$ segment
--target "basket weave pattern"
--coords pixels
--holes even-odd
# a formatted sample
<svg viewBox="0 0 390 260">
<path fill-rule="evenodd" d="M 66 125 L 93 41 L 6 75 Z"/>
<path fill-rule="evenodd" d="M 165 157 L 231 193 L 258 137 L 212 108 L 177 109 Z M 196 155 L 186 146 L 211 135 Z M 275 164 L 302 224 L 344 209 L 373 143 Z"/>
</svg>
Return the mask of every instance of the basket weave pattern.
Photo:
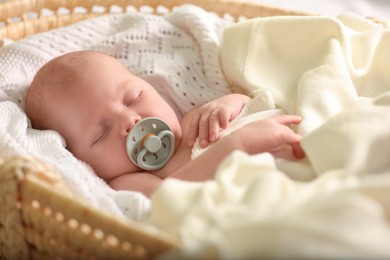
<svg viewBox="0 0 390 260">
<path fill-rule="evenodd" d="M 266 7 L 258 4 L 233 1 L 229 0 L 106 0 L 71 0 L 67 1 L 59 0 L 10 0 L 0 6 L 0 21 L 7 25 L 0 29 L 0 38 L 8 38 L 14 40 L 18 40 L 28 35 L 64 26 L 78 21 L 113 12 L 126 12 L 130 11 L 149 12 L 156 14 L 160 14 L 171 10 L 176 6 L 184 4 L 195 4 L 205 9 L 216 13 L 223 17 L 227 14 L 234 19 L 238 19 L 242 16 L 247 18 L 280 15 L 301 15 L 305 13 L 295 12 L 277 8 Z"/>
<path fill-rule="evenodd" d="M 10 259 L 48 259 L 60 256 L 66 259 L 122 259 L 126 258 L 149 259 L 167 250 L 177 248 L 177 243 L 167 237 L 151 235 L 135 225 L 131 225 L 123 220 L 114 219 L 96 210 L 77 200 L 63 184 L 57 172 L 46 165 L 32 158 L 11 158 L 0 166 L 0 188 L 2 192 L 0 199 L 0 256 Z"/>
<path fill-rule="evenodd" d="M 180 243 L 162 234 L 151 234 L 135 223 L 117 219 L 96 210 L 74 196 L 64 185 L 58 173 L 48 166 L 32 158 L 11 158 L 0 162 L 0 258 L 13 259 L 50 259 L 54 258 L 71 259 L 122 259 L 127 258 L 148 259 L 153 258 L 167 251 L 180 247 Z M 2 39 L 18 40 L 30 35 L 67 25 L 82 20 L 113 12 L 146 12 L 160 14 L 171 11 L 175 6 L 186 4 L 195 4 L 205 9 L 216 13 L 223 17 L 229 17 L 237 21 L 242 17 L 248 18 L 281 15 L 307 15 L 307 13 L 298 12 L 276 8 L 268 7 L 253 3 L 230 0 L 46 0 L 10 0 L 0 5 L 0 38 L 0 47 Z"/>
</svg>

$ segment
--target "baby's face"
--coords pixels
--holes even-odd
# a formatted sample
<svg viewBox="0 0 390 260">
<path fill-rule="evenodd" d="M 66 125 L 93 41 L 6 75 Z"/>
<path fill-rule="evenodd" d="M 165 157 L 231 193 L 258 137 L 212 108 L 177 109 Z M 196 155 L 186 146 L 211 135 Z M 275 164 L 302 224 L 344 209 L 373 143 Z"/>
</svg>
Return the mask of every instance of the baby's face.
<svg viewBox="0 0 390 260">
<path fill-rule="evenodd" d="M 181 136 L 180 125 L 174 111 L 148 83 L 132 74 L 118 61 L 109 57 L 92 57 L 90 62 L 80 70 L 81 75 L 71 88 L 65 91 L 63 95 L 54 99 L 56 109 L 54 130 L 56 130 L 65 138 L 68 148 L 75 156 L 91 165 L 100 177 L 108 182 L 119 175 L 140 171 L 129 159 L 126 152 L 126 139 L 129 132 L 136 122 L 146 117 L 157 117 L 165 121 L 171 127 L 178 141 Z"/>
</svg>

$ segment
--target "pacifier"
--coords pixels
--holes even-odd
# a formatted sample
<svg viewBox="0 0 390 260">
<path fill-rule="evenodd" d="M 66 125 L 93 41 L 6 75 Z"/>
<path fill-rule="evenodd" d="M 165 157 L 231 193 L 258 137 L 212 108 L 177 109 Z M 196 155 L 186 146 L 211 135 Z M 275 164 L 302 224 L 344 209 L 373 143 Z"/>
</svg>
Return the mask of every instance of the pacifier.
<svg viewBox="0 0 390 260">
<path fill-rule="evenodd" d="M 153 117 L 149 117 L 143 119 L 134 125 L 127 137 L 126 142 L 126 148 L 128 156 L 133 163 L 144 170 L 157 170 L 165 166 L 174 153 L 175 147 L 175 140 L 174 135 L 169 126 L 163 120 Z"/>
</svg>

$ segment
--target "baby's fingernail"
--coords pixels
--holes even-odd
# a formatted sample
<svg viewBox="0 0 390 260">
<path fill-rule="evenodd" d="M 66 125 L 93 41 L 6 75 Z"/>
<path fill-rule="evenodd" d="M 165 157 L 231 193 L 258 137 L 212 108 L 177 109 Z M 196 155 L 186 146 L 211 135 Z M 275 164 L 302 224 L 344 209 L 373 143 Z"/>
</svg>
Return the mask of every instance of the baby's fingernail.
<svg viewBox="0 0 390 260">
<path fill-rule="evenodd" d="M 206 147 L 207 146 L 207 142 L 204 140 L 203 139 L 200 143 L 201 148 L 202 147 Z"/>
</svg>

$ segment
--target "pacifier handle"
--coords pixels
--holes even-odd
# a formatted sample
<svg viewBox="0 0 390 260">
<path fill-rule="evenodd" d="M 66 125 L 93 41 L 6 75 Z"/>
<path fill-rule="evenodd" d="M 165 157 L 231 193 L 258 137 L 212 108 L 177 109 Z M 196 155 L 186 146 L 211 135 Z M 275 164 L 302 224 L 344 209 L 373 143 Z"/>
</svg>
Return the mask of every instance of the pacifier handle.
<svg viewBox="0 0 390 260">
<path fill-rule="evenodd" d="M 161 139 L 165 137 L 167 137 L 168 138 L 170 143 L 174 144 L 174 136 L 172 132 L 168 130 L 163 130 L 165 131 L 160 132 L 158 136 L 155 136 L 155 135 L 147 137 L 148 139 L 153 138 L 153 140 L 152 151 L 148 146 L 143 149 L 142 149 L 137 158 L 137 163 L 140 168 L 147 170 L 156 170 L 162 168 L 168 161 L 172 156 L 174 151 L 174 149 L 169 149 L 169 151 L 166 157 L 166 159 L 152 165 L 147 164 L 145 160 L 144 162 L 145 155 L 149 153 L 154 154 L 159 150 L 160 150 L 162 145 L 161 144 L 160 147 L 156 152 L 152 152 L 158 146 L 154 144 L 158 142 L 162 144 Z"/>
<path fill-rule="evenodd" d="M 139 167 L 145 170 L 151 171 L 159 169 L 166 165 L 170 158 L 173 156 L 175 148 L 175 140 L 174 135 L 169 126 L 165 122 L 158 118 L 153 117 L 149 117 L 140 121 L 134 125 L 129 134 L 126 141 L 126 147 L 127 153 L 131 161 Z"/>
<path fill-rule="evenodd" d="M 148 152 L 155 153 L 159 151 L 157 150 L 160 150 L 162 145 L 161 138 L 151 133 L 147 133 L 142 139 L 141 142 L 141 147 L 142 149 L 146 149 Z"/>
</svg>

